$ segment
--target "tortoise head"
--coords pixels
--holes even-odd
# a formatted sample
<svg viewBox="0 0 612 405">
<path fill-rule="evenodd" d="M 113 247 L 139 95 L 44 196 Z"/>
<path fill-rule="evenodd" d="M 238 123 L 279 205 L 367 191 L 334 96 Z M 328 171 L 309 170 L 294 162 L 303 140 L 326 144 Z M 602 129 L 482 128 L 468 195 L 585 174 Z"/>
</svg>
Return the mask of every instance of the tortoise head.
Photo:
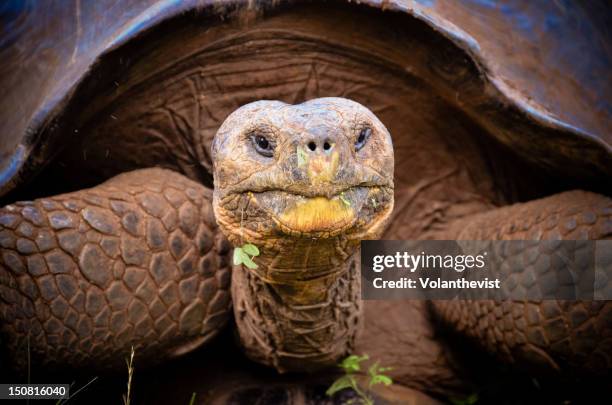
<svg viewBox="0 0 612 405">
<path fill-rule="evenodd" d="M 379 237 L 393 208 L 393 171 L 394 163 L 392 141 L 386 128 L 370 110 L 355 102 L 340 98 L 319 98 L 295 106 L 278 101 L 257 101 L 241 107 L 228 117 L 217 132 L 212 145 L 212 157 L 214 165 L 214 209 L 219 225 L 233 244 L 248 241 L 263 246 L 274 244 L 283 239 L 332 239 L 337 237 L 356 242 Z"/>
</svg>

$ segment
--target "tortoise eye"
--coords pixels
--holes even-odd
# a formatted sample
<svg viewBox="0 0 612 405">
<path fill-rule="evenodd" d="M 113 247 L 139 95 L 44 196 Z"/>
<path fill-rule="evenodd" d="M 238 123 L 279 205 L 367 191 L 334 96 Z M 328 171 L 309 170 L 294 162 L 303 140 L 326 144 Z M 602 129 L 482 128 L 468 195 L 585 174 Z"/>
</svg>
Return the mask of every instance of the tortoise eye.
<svg viewBox="0 0 612 405">
<path fill-rule="evenodd" d="M 253 143 L 256 151 L 263 156 L 268 157 L 272 157 L 273 155 L 274 146 L 265 136 L 257 134 L 251 135 L 251 138 Z"/>
<path fill-rule="evenodd" d="M 371 135 L 372 130 L 368 127 L 362 128 L 355 142 L 355 150 L 358 151 L 364 147 L 367 142 L 367 141 Z"/>
</svg>

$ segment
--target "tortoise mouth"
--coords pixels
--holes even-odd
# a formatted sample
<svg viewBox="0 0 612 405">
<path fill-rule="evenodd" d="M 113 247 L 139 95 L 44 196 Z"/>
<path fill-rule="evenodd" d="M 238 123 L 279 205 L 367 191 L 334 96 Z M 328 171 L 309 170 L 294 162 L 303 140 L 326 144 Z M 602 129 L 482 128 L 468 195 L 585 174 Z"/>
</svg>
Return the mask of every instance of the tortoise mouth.
<svg viewBox="0 0 612 405">
<path fill-rule="evenodd" d="M 261 192 L 246 192 L 257 205 L 268 214 L 280 232 L 292 236 L 326 238 L 333 237 L 358 230 L 364 231 L 377 222 L 377 218 L 381 213 L 390 212 L 393 192 L 392 188 L 383 186 L 353 186 L 338 190 L 334 193 L 297 193 L 285 190 L 272 190 Z"/>
</svg>

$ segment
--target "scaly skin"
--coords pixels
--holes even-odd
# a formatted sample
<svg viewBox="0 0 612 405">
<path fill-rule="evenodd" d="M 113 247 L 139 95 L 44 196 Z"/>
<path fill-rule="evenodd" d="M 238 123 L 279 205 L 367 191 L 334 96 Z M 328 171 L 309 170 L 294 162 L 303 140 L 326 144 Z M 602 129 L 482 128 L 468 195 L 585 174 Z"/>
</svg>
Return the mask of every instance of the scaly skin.
<svg viewBox="0 0 612 405">
<path fill-rule="evenodd" d="M 477 346 L 495 355 L 498 360 L 533 374 L 574 379 L 578 376 L 609 376 L 612 365 L 612 301 L 509 301 L 503 302 L 481 301 L 436 301 L 429 303 L 421 301 L 404 300 L 400 301 L 370 301 L 365 304 L 365 320 L 364 333 L 357 342 L 357 352 L 367 352 L 382 363 L 394 367 L 390 373 L 396 382 L 428 391 L 445 394 L 466 389 L 466 382 L 456 378 L 463 374 L 465 365 L 456 355 L 453 338 L 449 342 L 447 333 L 452 332 L 451 337 L 466 336 Z M 580 239 L 610 239 L 612 235 L 612 199 L 595 193 L 574 190 L 527 202 L 489 210 L 448 223 L 442 230 L 428 236 L 438 239 L 487 240 Z M 402 239 L 391 228 L 383 235 L 383 239 Z M 520 260 L 524 252 L 517 252 Z M 472 351 L 463 355 L 472 356 Z"/>
<path fill-rule="evenodd" d="M 482 347 L 508 362 L 531 370 L 596 374 L 608 373 L 612 366 L 612 301 L 560 301 L 548 300 L 543 302 L 521 301 L 496 302 L 488 301 L 467 301 L 463 302 L 437 301 L 433 303 L 440 318 L 455 330 L 476 340 Z M 593 193 L 581 191 L 570 191 L 545 198 L 501 208 L 473 216 L 450 225 L 445 237 L 461 240 L 561 240 L 612 239 L 612 199 Z M 518 251 L 505 259 L 524 262 L 523 276 L 527 274 L 534 265 L 528 251 Z M 540 252 L 538 261 L 550 260 L 548 256 Z"/>
<path fill-rule="evenodd" d="M 92 189 L 6 206 L 0 210 L 0 303 L 1 329 L 10 353 L 21 366 L 26 361 L 28 345 L 34 364 L 100 368 L 123 368 L 123 361 L 133 345 L 141 362 L 156 362 L 188 351 L 210 339 L 229 318 L 231 303 L 229 288 L 229 243 L 217 232 L 212 210 L 210 190 L 174 172 L 160 169 L 145 169 L 120 175 Z"/>
<path fill-rule="evenodd" d="M 241 341 L 249 357 L 282 371 L 306 371 L 331 365 L 354 348 L 355 339 L 361 325 L 360 280 L 357 273 L 359 240 L 380 237 L 393 206 L 393 153 L 389 134 L 380 121 L 365 107 L 346 99 L 322 98 L 294 106 L 279 102 L 265 101 L 248 104 L 230 115 L 218 131 L 212 146 L 215 179 L 214 206 L 217 220 L 222 230 L 236 247 L 248 242 L 259 246 L 262 255 L 255 258 L 257 269 L 235 268 L 232 285 L 236 321 Z M 253 136 L 264 136 L 274 147 L 269 157 L 258 153 L 253 142 Z M 369 127 L 371 134 L 361 148 L 356 147 L 360 132 Z"/>
</svg>

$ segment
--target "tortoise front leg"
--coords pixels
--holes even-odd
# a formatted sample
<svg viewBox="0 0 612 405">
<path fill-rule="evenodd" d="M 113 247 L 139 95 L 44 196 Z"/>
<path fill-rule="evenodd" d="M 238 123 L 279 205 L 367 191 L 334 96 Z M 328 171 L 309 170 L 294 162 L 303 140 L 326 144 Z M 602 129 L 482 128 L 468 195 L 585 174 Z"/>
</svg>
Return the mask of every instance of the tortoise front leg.
<svg viewBox="0 0 612 405">
<path fill-rule="evenodd" d="M 29 344 L 33 361 L 46 365 L 99 368 L 121 366 L 133 346 L 141 363 L 154 362 L 190 351 L 210 339 L 227 321 L 231 308 L 229 260 L 230 245 L 217 229 L 211 204 L 212 194 L 210 190 L 172 171 L 154 168 L 124 173 L 94 188 L 27 202 L 18 202 L 0 209 L 0 302 L 1 332 L 11 354 L 18 364 L 26 359 L 25 351 Z"/>
<path fill-rule="evenodd" d="M 465 389 L 470 382 L 468 370 L 444 335 L 448 330 L 468 337 L 478 346 L 508 362 L 529 370 L 548 373 L 555 370 L 578 374 L 595 374 L 608 373 L 612 364 L 612 301 L 504 301 L 439 301 L 394 300 L 390 301 L 365 301 L 365 329 L 357 345 L 357 353 L 367 352 L 383 364 L 393 366 L 391 373 L 396 381 L 409 386 L 450 396 Z M 612 199 L 601 195 L 582 191 L 571 191 L 524 203 L 503 207 L 457 220 L 435 237 L 442 240 L 565 239 L 609 239 L 612 235 Z M 440 320 L 448 328 L 440 328 L 436 320 Z"/>
<path fill-rule="evenodd" d="M 440 317 L 454 329 L 473 338 L 489 351 L 513 363 L 534 370 L 556 370 L 582 374 L 595 374 L 608 373 L 612 365 L 612 301 L 560 301 L 548 300 L 539 302 L 529 301 L 438 301 L 433 303 Z M 612 199 L 598 194 L 581 191 L 570 191 L 525 203 L 512 205 L 462 219 L 453 224 L 441 238 L 467 240 L 509 240 L 610 239 L 612 235 Z"/>
</svg>

